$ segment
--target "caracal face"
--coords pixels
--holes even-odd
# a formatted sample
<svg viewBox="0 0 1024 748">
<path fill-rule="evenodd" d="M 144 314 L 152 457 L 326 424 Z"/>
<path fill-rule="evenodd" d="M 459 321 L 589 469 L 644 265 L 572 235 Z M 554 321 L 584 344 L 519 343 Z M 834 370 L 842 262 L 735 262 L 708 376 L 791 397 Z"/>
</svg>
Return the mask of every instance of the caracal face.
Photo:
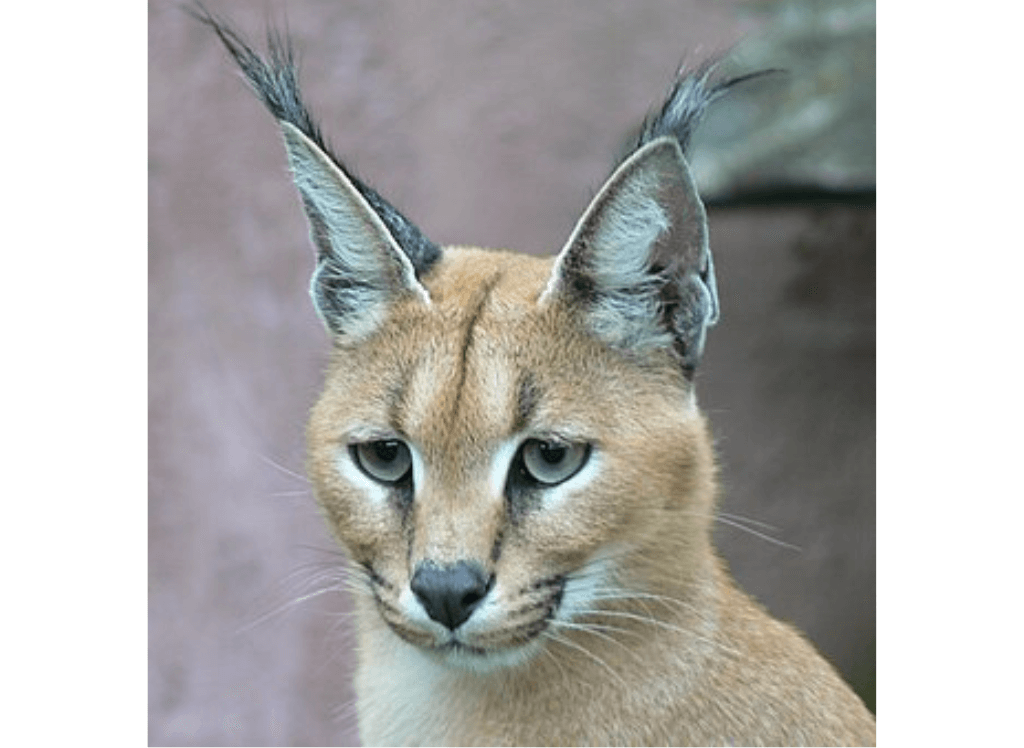
<svg viewBox="0 0 1024 748">
<path fill-rule="evenodd" d="M 632 588 L 624 560 L 657 537 L 665 513 L 680 509 L 699 471 L 704 424 L 694 405 L 690 385 L 671 356 L 634 358 L 597 343 L 566 305 L 539 303 L 552 271 L 552 260 L 472 249 L 446 248 L 443 260 L 424 281 L 431 303 L 412 297 L 394 306 L 388 325 L 365 342 L 335 350 L 324 393 L 311 417 L 309 442 L 311 475 L 334 532 L 349 550 L 381 617 L 397 635 L 449 664 L 480 669 L 516 663 L 535 653 L 554 622 L 567 622 L 625 586 Z M 465 594 L 472 598 L 447 620 L 418 589 L 427 569 L 447 570 L 466 568 Z M 652 502 L 652 497 L 684 497 L 670 502 Z"/>
</svg>

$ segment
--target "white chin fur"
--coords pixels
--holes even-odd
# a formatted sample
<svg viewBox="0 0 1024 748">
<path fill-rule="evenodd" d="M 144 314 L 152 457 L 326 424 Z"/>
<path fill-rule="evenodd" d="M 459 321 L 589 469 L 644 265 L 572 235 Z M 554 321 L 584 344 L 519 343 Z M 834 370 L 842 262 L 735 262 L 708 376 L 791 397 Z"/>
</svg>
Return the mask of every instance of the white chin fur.
<svg viewBox="0 0 1024 748">
<path fill-rule="evenodd" d="M 523 646 L 482 654 L 472 651 L 453 649 L 440 653 L 440 658 L 446 666 L 481 674 L 485 674 L 518 667 L 524 664 L 534 657 L 540 650 L 541 643 L 538 638 Z"/>
</svg>

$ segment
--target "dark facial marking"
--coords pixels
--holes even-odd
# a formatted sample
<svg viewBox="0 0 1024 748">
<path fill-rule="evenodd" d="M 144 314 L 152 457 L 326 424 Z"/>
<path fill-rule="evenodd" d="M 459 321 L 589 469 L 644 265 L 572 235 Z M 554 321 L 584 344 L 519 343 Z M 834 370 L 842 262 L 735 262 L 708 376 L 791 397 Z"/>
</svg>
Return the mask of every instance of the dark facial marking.
<svg viewBox="0 0 1024 748">
<path fill-rule="evenodd" d="M 511 431 L 518 432 L 524 429 L 531 418 L 541 397 L 541 392 L 532 373 L 527 372 L 522 377 L 519 386 L 515 420 Z"/>
<path fill-rule="evenodd" d="M 473 307 L 464 329 L 459 359 L 459 365 L 458 380 L 456 385 L 454 413 L 458 413 L 460 408 L 463 390 L 467 374 L 467 365 L 469 352 L 472 347 L 474 338 L 474 330 L 493 290 L 500 280 L 503 273 L 499 271 L 487 281 L 483 287 L 478 291 L 472 303 Z"/>
</svg>

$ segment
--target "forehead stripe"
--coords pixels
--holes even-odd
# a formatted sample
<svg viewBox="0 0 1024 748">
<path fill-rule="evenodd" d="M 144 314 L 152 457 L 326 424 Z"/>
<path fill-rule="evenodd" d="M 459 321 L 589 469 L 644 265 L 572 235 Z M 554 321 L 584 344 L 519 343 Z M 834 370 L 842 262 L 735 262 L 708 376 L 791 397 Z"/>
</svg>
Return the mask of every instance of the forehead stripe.
<svg viewBox="0 0 1024 748">
<path fill-rule="evenodd" d="M 454 412 L 458 413 L 461 402 L 463 390 L 467 375 L 467 365 L 469 353 L 473 343 L 474 329 L 493 290 L 500 280 L 502 275 L 500 271 L 492 276 L 477 292 L 472 303 L 473 309 L 466 324 L 463 336 L 462 346 L 460 351 L 458 379 L 455 392 L 455 407 Z"/>
</svg>

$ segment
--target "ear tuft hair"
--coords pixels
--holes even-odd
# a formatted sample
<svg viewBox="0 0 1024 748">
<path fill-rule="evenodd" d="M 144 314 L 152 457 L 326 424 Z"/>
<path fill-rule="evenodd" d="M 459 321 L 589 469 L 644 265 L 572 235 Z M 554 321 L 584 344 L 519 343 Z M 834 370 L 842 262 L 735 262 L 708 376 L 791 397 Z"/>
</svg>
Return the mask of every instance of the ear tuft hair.
<svg viewBox="0 0 1024 748">
<path fill-rule="evenodd" d="M 688 155 L 691 138 L 697 126 L 711 104 L 727 92 L 732 86 L 774 71 L 768 70 L 751 73 L 712 83 L 711 79 L 720 61 L 712 59 L 691 70 L 680 68 L 671 87 L 660 108 L 647 116 L 641 127 L 640 133 L 630 153 L 634 152 L 655 139 L 666 136 L 674 138 L 679 144 L 684 154 Z"/>
</svg>

